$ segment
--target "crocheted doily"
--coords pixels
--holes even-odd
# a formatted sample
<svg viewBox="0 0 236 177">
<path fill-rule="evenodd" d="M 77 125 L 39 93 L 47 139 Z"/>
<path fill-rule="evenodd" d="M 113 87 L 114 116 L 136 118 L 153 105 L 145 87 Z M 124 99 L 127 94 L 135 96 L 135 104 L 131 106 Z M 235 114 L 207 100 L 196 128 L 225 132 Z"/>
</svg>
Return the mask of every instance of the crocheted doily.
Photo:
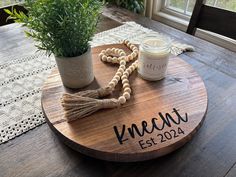
<svg viewBox="0 0 236 177">
<path fill-rule="evenodd" d="M 46 56 L 42 53 L 38 53 L 28 56 L 21 56 L 20 58 L 12 60 L 1 65 L 0 66 L 0 144 L 20 135 L 25 132 L 45 122 L 41 107 L 41 88 L 52 68 L 56 67 L 56 65 L 53 56 L 49 57 Z M 146 34 L 157 33 L 133 22 L 126 22 L 125 24 L 116 28 L 96 34 L 91 43 L 92 47 L 107 44 L 118 43 L 127 38 L 130 42 L 139 44 L 142 39 Z M 177 55 L 187 50 L 193 50 L 193 47 L 188 45 L 179 43 L 173 40 L 172 43 L 172 54 Z"/>
</svg>

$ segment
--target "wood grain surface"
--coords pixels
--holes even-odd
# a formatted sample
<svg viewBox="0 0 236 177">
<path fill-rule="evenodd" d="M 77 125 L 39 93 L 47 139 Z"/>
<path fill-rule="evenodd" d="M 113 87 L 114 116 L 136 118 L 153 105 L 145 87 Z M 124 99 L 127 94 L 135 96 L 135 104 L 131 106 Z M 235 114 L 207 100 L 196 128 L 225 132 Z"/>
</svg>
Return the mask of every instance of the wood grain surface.
<svg viewBox="0 0 236 177">
<path fill-rule="evenodd" d="M 207 93 L 203 81 L 193 69 L 191 66 L 179 58 L 171 58 L 169 64 L 166 78 L 160 81 L 152 82 L 141 79 L 135 71 L 130 78 L 131 87 L 133 92 L 130 100 L 125 104 L 119 108 L 102 110 L 97 112 L 90 116 L 68 123 L 66 121 L 60 99 L 64 92 L 74 93 L 79 90 L 71 90 L 67 89 L 63 86 L 57 68 L 52 72 L 45 84 L 42 91 L 42 105 L 46 119 L 52 130 L 58 134 L 61 140 L 73 148 L 89 156 L 101 159 L 113 161 L 126 161 L 124 162 L 147 160 L 167 154 L 178 148 L 190 140 L 202 122 L 207 108 Z M 101 50 L 114 47 L 123 49 L 128 53 L 131 51 L 122 44 L 115 44 L 113 45 L 106 45 L 93 48 L 92 51 L 95 79 L 91 85 L 82 90 L 95 89 L 106 85 L 115 73 L 118 66 L 101 62 L 98 56 Z M 121 91 L 121 84 L 119 83 L 112 97 L 118 97 Z"/>
<path fill-rule="evenodd" d="M 64 145 L 46 123 L 4 144 L 0 144 L 0 177 L 56 177 L 60 176 L 73 177 L 134 177 L 174 177 L 178 176 L 185 177 L 236 177 L 236 121 L 235 117 L 236 113 L 236 56 L 234 52 L 185 33 L 158 22 L 116 7 L 108 7 L 103 10 L 103 17 L 99 24 L 98 31 L 107 30 L 118 26 L 127 21 L 134 21 L 143 26 L 167 35 L 174 39 L 194 46 L 196 52 L 187 52 L 180 55 L 183 60 L 191 65 L 198 73 L 202 77 L 208 92 L 208 109 L 204 123 L 194 138 L 183 147 L 176 151 L 170 154 L 150 161 L 127 163 L 109 162 L 88 157 Z M 2 63 L 21 56 L 33 54 L 36 50 L 34 47 L 33 42 L 24 36 L 23 29 L 16 24 L 7 25 L 0 28 L 0 62 Z"/>
</svg>

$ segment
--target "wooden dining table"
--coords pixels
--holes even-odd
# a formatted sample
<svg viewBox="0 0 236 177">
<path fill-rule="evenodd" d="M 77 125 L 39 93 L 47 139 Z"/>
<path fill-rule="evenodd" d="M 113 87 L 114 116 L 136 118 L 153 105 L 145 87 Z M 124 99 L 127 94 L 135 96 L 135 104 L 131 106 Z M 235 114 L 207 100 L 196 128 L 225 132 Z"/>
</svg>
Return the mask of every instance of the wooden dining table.
<svg viewBox="0 0 236 177">
<path fill-rule="evenodd" d="M 0 177 L 49 177 L 64 176 L 68 177 L 72 176 L 89 177 L 191 177 L 236 177 L 236 53 L 216 45 L 194 36 L 190 35 L 161 23 L 116 7 L 111 6 L 104 9 L 100 23 L 99 23 L 97 32 L 104 31 L 122 25 L 122 22 L 133 21 L 143 26 L 167 35 L 181 42 L 194 46 L 195 52 L 185 52 L 179 56 L 192 66 L 202 78 L 205 84 L 208 95 L 208 109 L 204 123 L 193 139 L 181 148 L 165 156 L 148 161 L 127 163 L 104 161 L 89 157 L 75 151 L 63 144 L 51 130 L 46 123 L 6 143 L 0 145 Z M 7 25 L 0 28 L 0 63 L 4 63 L 7 57 L 24 53 L 33 53 L 33 41 L 26 38 L 21 28 L 16 24 Z"/>
</svg>

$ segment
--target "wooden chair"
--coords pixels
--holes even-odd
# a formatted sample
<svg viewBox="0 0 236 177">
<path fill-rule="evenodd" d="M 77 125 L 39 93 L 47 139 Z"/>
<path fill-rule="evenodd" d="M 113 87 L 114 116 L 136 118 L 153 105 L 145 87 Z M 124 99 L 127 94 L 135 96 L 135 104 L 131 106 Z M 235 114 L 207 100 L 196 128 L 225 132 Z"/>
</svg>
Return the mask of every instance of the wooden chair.
<svg viewBox="0 0 236 177">
<path fill-rule="evenodd" d="M 226 10 L 220 9 L 218 8 L 205 5 L 205 0 L 196 0 L 196 2 L 190 21 L 187 31 L 188 34 L 194 35 L 196 30 L 196 28 L 198 28 L 220 34 L 227 37 L 234 39 L 236 39 L 236 13 Z"/>
<path fill-rule="evenodd" d="M 0 7 L 0 26 L 6 25 L 7 24 L 14 23 L 14 20 L 9 19 L 8 21 L 7 19 L 9 15 L 3 10 L 6 9 L 12 10 L 13 8 L 17 10 L 17 12 L 21 11 L 25 13 L 27 13 L 26 9 L 22 6 L 16 5 L 12 5 L 14 6 Z"/>
</svg>

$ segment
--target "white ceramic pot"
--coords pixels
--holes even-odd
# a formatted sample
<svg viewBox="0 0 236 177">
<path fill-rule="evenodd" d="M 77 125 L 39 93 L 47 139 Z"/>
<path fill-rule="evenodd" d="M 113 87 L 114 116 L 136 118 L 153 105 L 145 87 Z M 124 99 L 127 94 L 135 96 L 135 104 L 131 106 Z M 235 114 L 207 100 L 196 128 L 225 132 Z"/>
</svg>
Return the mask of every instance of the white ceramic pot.
<svg viewBox="0 0 236 177">
<path fill-rule="evenodd" d="M 94 79 L 93 68 L 92 61 L 91 48 L 89 48 L 87 52 L 79 56 L 75 57 L 56 57 L 55 55 L 55 58 L 58 68 L 62 81 L 64 85 L 65 86 L 69 88 L 81 88 L 86 86 L 90 84 Z"/>
</svg>

